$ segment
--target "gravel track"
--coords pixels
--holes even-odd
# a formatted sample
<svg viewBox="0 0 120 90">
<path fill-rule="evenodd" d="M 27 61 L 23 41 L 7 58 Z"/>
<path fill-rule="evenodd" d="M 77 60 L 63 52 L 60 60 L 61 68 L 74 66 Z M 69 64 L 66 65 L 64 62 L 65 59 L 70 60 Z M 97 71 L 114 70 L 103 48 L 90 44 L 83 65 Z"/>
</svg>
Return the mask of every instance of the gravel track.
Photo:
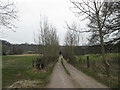
<svg viewBox="0 0 120 90">
<path fill-rule="evenodd" d="M 51 76 L 50 83 L 45 87 L 50 88 L 75 88 L 72 82 L 71 81 L 70 77 L 68 76 L 66 72 L 65 72 L 60 60 L 56 63 L 56 64 L 53 70 L 53 72 Z"/>
<path fill-rule="evenodd" d="M 64 69 L 61 63 L 61 59 L 60 57 L 53 70 L 53 71 L 52 75 L 51 75 L 49 84 L 45 87 L 48 88 L 108 88 L 108 87 L 98 82 L 94 79 L 90 77 L 78 70 L 76 68 L 69 64 L 62 58 L 64 64 L 67 70 L 69 71 L 70 75 L 67 74 Z"/>
<path fill-rule="evenodd" d="M 89 76 L 88 76 L 82 72 L 76 69 L 76 68 L 69 64 L 64 60 L 62 61 L 64 61 L 64 65 L 65 65 L 70 74 L 70 78 L 71 76 L 72 81 L 74 84 L 76 88 L 108 88 L 108 87 L 98 82 L 94 79 Z"/>
</svg>

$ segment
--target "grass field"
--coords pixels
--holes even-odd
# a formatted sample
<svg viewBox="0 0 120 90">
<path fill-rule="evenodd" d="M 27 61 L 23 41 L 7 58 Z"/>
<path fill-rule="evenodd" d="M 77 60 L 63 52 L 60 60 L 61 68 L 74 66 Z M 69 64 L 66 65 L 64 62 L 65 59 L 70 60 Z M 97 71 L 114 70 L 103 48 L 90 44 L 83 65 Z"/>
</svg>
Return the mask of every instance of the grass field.
<svg viewBox="0 0 120 90">
<path fill-rule="evenodd" d="M 110 69 L 109 70 L 110 76 L 108 77 L 105 71 L 105 70 L 102 65 L 103 65 L 102 60 L 102 58 L 100 54 L 90 54 L 78 56 L 74 56 L 76 57 L 76 60 L 74 60 L 74 63 L 70 63 L 78 69 L 82 71 L 88 75 L 94 78 L 100 82 L 110 87 L 114 88 L 119 87 L 118 78 L 119 80 L 119 73 L 118 75 L 119 65 L 120 53 L 109 53 L 107 54 L 106 55 L 106 61 L 107 59 L 110 65 Z M 87 68 L 87 62 L 86 64 L 87 56 L 89 56 L 89 68 Z"/>
<path fill-rule="evenodd" d="M 100 54 L 85 54 L 87 55 L 76 56 L 77 60 L 81 59 L 82 60 L 86 60 L 86 57 L 89 56 L 90 60 L 96 60 L 97 61 L 102 60 L 102 58 Z M 120 58 L 120 53 L 107 53 L 106 56 L 107 59 L 112 59 L 117 57 Z"/>
<path fill-rule="evenodd" d="M 3 56 L 2 59 L 2 77 L 3 75 L 2 80 L 2 85 L 3 89 L 5 87 L 7 87 L 17 81 L 22 80 L 39 80 L 41 82 L 41 86 L 42 86 L 47 82 L 46 79 L 48 77 L 52 70 L 50 69 L 49 71 L 45 72 L 41 72 L 38 70 L 34 70 L 32 67 L 32 60 L 33 60 L 37 57 L 34 55 L 12 55 L 10 56 Z"/>
</svg>

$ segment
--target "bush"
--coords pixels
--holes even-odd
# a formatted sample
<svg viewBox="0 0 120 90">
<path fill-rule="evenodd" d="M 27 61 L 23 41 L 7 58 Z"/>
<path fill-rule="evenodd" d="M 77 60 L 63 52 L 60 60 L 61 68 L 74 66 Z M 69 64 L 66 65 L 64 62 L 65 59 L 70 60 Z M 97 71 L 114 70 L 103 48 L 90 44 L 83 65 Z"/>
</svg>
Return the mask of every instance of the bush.
<svg viewBox="0 0 120 90">
<path fill-rule="evenodd" d="M 44 57 L 46 56 L 44 56 L 36 58 L 35 64 L 37 69 L 46 69 L 46 67 L 50 64 L 55 63 L 57 61 L 57 57 L 48 56 Z"/>
</svg>

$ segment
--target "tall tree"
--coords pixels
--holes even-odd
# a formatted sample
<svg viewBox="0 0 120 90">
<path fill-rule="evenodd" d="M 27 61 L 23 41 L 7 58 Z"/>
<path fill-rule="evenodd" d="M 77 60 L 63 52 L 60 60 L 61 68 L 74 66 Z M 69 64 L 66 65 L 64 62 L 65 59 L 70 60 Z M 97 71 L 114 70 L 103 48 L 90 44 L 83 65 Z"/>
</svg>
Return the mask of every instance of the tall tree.
<svg viewBox="0 0 120 90">
<path fill-rule="evenodd" d="M 72 58 L 75 53 L 75 46 L 78 46 L 79 42 L 79 36 L 77 32 L 69 30 L 69 27 L 65 37 L 65 52 L 64 53 L 66 58 Z M 76 29 L 77 27 L 74 22 L 71 26 L 73 29 Z"/>
<path fill-rule="evenodd" d="M 56 28 L 49 24 L 47 18 L 46 18 L 42 20 L 41 18 L 40 25 L 40 29 L 39 33 L 40 31 L 39 35 L 38 39 L 39 37 L 39 45 L 43 45 L 43 50 L 42 51 L 44 56 L 57 56 L 58 54 L 59 46 L 59 42 L 56 30 Z"/>
<path fill-rule="evenodd" d="M 73 0 L 69 1 L 73 4 L 74 8 L 75 9 L 77 14 L 82 15 L 86 16 L 84 17 L 91 20 L 92 20 L 92 22 L 96 23 L 94 24 L 91 26 L 92 28 L 93 26 L 94 25 L 94 27 L 95 29 L 88 30 L 88 32 L 97 32 L 99 37 L 101 49 L 101 52 L 102 58 L 104 62 L 106 68 L 106 72 L 109 65 L 107 61 L 105 59 L 105 54 L 104 41 L 105 23 L 112 13 L 112 10 L 110 10 L 114 8 L 112 8 L 113 6 L 113 2 L 101 2 L 97 0 L 86 0 L 88 1 L 83 0 L 77 1 Z M 101 12 L 103 12 L 103 8 L 104 8 L 104 14 Z M 105 9 L 104 7 L 105 5 L 106 7 Z"/>
</svg>

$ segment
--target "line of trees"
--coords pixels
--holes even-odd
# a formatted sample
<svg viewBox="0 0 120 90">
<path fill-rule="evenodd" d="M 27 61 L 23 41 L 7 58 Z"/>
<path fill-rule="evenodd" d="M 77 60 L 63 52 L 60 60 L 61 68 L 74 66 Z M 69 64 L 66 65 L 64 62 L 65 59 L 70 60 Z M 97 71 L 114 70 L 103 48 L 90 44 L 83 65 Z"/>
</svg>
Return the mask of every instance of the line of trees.
<svg viewBox="0 0 120 90">
<path fill-rule="evenodd" d="M 58 38 L 56 29 L 53 25 L 49 24 L 48 19 L 46 17 L 42 18 L 41 16 L 40 23 L 40 29 L 38 33 L 39 33 L 38 38 L 38 53 L 40 57 L 37 59 L 36 64 L 36 65 L 38 69 L 41 65 L 42 67 L 42 69 L 46 67 L 51 63 L 52 63 L 56 62 L 59 54 L 59 38 Z M 40 49 L 41 45 L 43 46 L 42 49 Z M 42 57 L 41 55 L 42 53 Z"/>
<path fill-rule="evenodd" d="M 56 29 L 53 25 L 49 24 L 48 20 L 45 16 L 45 18 L 40 20 L 40 28 L 38 38 L 39 45 L 43 45 L 44 46 L 42 50 L 43 55 L 46 56 L 58 56 L 59 48 L 59 39 L 58 38 Z"/>
<path fill-rule="evenodd" d="M 36 54 L 37 53 L 36 50 L 38 46 L 39 45 L 25 43 L 21 44 L 13 44 L 8 42 L 4 40 L 0 40 L 1 43 L 2 41 L 2 53 L 1 51 L 2 55 L 11 55 L 24 54 Z M 40 47 L 40 48 L 41 49 L 43 46 Z"/>
</svg>

